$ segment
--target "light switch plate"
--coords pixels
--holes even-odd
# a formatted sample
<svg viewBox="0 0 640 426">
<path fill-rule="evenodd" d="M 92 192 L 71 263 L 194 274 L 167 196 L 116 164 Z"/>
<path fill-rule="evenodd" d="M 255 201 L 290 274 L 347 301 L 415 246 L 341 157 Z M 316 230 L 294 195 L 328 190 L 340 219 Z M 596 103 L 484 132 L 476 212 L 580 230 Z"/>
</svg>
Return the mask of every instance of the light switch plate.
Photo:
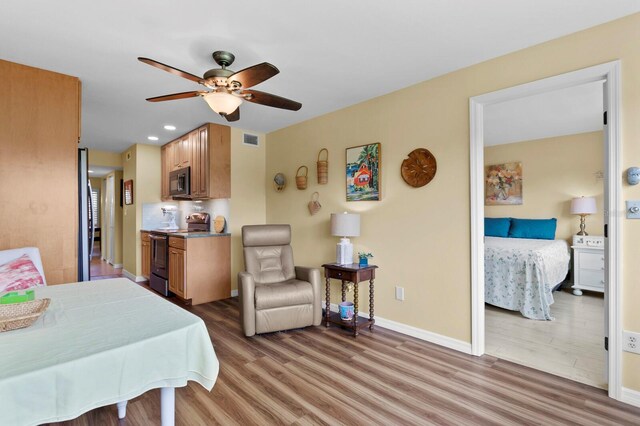
<svg viewBox="0 0 640 426">
<path fill-rule="evenodd" d="M 626 201 L 626 215 L 627 219 L 640 219 L 640 201 Z"/>
</svg>

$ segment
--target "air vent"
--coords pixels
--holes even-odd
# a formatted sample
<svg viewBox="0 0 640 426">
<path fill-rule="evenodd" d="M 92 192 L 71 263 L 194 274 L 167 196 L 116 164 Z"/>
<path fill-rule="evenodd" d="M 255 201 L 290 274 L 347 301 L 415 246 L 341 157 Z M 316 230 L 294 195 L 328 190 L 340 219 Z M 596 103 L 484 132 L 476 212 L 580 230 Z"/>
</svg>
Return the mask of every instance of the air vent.
<svg viewBox="0 0 640 426">
<path fill-rule="evenodd" d="M 243 144 L 254 146 L 258 146 L 259 145 L 258 140 L 258 136 L 245 133 L 244 134 Z"/>
</svg>

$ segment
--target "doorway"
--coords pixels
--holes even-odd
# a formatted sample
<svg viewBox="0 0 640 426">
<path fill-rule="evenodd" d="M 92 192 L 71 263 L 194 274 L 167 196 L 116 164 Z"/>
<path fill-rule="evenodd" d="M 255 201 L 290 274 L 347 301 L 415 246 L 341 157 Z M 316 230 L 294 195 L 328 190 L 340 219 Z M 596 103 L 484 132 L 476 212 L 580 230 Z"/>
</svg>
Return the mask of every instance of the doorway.
<svg viewBox="0 0 640 426">
<path fill-rule="evenodd" d="M 621 270 L 620 221 L 618 215 L 620 203 L 620 179 L 621 175 L 619 129 L 619 105 L 620 93 L 619 84 L 620 62 L 616 61 L 475 97 L 470 99 L 470 166 L 471 206 L 472 296 L 472 351 L 475 356 L 485 354 L 485 284 L 484 255 L 485 251 L 484 234 L 484 121 L 485 107 L 495 104 L 525 97 L 600 81 L 604 81 L 604 107 L 606 115 L 606 124 L 604 128 L 605 161 L 603 214 L 605 231 L 605 278 L 606 296 L 604 304 L 605 330 L 605 343 L 608 347 L 606 358 L 608 370 L 609 397 L 620 399 L 621 393 L 621 320 L 620 315 L 621 305 L 618 279 Z"/>
</svg>

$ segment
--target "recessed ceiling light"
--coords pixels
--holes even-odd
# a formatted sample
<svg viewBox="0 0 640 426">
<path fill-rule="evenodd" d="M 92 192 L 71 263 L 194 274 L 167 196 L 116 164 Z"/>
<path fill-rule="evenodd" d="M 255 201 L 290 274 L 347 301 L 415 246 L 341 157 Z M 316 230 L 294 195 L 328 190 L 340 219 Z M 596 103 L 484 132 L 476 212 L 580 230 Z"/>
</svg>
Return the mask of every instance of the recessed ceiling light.
<svg viewBox="0 0 640 426">
<path fill-rule="evenodd" d="M 172 125 L 166 125 L 165 124 L 164 129 L 171 131 L 172 131 L 176 130 L 176 126 Z"/>
<path fill-rule="evenodd" d="M 154 136 L 148 136 L 148 140 L 154 141 L 158 141 L 159 139 L 158 137 Z"/>
<path fill-rule="evenodd" d="M 88 170 L 88 173 L 94 173 L 94 171 L 92 170 Z"/>
</svg>

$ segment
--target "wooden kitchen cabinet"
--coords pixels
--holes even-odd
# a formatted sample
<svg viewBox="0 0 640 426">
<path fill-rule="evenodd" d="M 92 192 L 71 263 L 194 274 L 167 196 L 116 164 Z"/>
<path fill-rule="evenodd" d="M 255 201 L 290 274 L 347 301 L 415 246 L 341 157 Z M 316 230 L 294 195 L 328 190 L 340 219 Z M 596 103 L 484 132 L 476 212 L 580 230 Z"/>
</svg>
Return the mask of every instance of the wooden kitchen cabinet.
<svg viewBox="0 0 640 426">
<path fill-rule="evenodd" d="M 169 289 L 185 301 L 194 305 L 229 298 L 231 290 L 230 257 L 230 236 L 213 236 L 189 238 L 169 237 Z"/>
<path fill-rule="evenodd" d="M 230 127 L 208 123 L 167 144 L 162 147 L 162 200 L 171 200 L 169 193 L 169 173 L 174 170 L 185 167 L 191 167 L 190 184 L 191 199 L 209 199 L 230 198 Z"/>
<path fill-rule="evenodd" d="M 150 276 L 151 258 L 151 249 L 150 236 L 148 232 L 142 231 L 141 234 L 141 258 L 142 276 L 148 280 Z"/>
</svg>

